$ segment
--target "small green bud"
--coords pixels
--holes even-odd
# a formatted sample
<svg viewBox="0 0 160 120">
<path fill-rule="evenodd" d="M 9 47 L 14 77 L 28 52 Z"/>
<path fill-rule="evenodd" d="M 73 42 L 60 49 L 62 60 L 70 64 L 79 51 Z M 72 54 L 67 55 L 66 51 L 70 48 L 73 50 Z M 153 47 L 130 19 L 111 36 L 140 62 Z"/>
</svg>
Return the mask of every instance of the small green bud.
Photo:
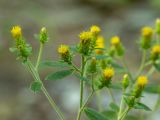
<svg viewBox="0 0 160 120">
<path fill-rule="evenodd" d="M 48 41 L 48 33 L 46 28 L 44 26 L 40 31 L 40 42 L 43 44 Z"/>
<path fill-rule="evenodd" d="M 156 32 L 159 36 L 160 34 L 160 19 L 157 19 L 156 22 Z"/>
<path fill-rule="evenodd" d="M 95 73 L 96 71 L 96 64 L 97 62 L 95 57 L 92 57 L 92 58 L 88 66 L 88 68 L 87 68 L 89 73 Z"/>
<path fill-rule="evenodd" d="M 129 78 L 128 74 L 125 74 L 123 77 L 122 81 L 122 85 L 124 90 L 129 86 Z"/>
</svg>

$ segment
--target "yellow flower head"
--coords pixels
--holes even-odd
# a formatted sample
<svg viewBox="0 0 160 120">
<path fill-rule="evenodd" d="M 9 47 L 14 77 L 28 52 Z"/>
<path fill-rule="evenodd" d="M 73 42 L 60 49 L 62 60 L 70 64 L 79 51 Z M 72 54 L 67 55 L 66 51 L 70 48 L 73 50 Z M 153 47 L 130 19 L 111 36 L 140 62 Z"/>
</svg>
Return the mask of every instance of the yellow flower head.
<svg viewBox="0 0 160 120">
<path fill-rule="evenodd" d="M 114 75 L 114 69 L 112 68 L 106 68 L 105 70 L 104 68 L 103 74 L 106 79 L 109 79 L 113 77 Z"/>
<path fill-rule="evenodd" d="M 11 31 L 12 35 L 15 39 L 20 38 L 18 37 L 22 36 L 21 27 L 19 26 L 14 26 Z"/>
<path fill-rule="evenodd" d="M 92 33 L 90 32 L 82 32 L 81 34 L 80 32 L 79 38 L 80 36 L 80 40 L 84 43 L 86 43 L 86 42 L 91 40 L 92 38 Z"/>
<path fill-rule="evenodd" d="M 120 38 L 117 36 L 115 36 L 111 38 L 111 44 L 115 46 L 119 45 L 120 43 Z"/>
<path fill-rule="evenodd" d="M 104 48 L 105 46 L 104 42 L 104 38 L 102 36 L 98 36 L 97 41 L 96 39 L 96 44 L 95 48 Z"/>
<path fill-rule="evenodd" d="M 148 82 L 148 78 L 145 76 L 139 76 L 137 80 L 137 85 L 141 87 L 144 87 Z"/>
<path fill-rule="evenodd" d="M 152 47 L 151 53 L 154 54 L 160 54 L 160 45 L 156 45 Z"/>
<path fill-rule="evenodd" d="M 150 27 L 146 27 L 148 26 L 144 27 L 143 27 L 141 31 L 142 36 L 147 37 L 148 37 L 152 36 L 153 32 L 153 29 Z"/>
<path fill-rule="evenodd" d="M 100 33 L 101 30 L 100 27 L 99 27 L 95 25 L 94 25 L 90 27 L 90 31 L 93 33 L 97 34 Z"/>
<path fill-rule="evenodd" d="M 66 45 L 60 45 L 58 49 L 58 51 L 60 54 L 64 54 L 68 53 L 69 49 L 70 48 Z"/>
</svg>

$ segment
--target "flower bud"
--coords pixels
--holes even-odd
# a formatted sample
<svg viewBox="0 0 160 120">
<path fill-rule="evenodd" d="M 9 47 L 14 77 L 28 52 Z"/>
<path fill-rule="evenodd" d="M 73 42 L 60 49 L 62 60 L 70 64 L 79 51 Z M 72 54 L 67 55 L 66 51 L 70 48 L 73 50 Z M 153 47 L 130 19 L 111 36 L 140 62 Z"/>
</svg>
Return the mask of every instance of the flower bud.
<svg viewBox="0 0 160 120">
<path fill-rule="evenodd" d="M 112 50 L 110 50 L 110 54 L 114 55 L 113 54 L 115 53 L 119 56 L 123 56 L 124 52 L 124 48 L 121 43 L 120 38 L 117 36 L 115 36 L 111 38 L 111 46 Z"/>
<path fill-rule="evenodd" d="M 154 45 L 151 50 L 151 59 L 154 61 L 158 59 L 160 54 L 160 45 Z"/>
<path fill-rule="evenodd" d="M 40 42 L 43 44 L 48 41 L 48 33 L 46 28 L 44 26 L 40 31 Z"/>
<path fill-rule="evenodd" d="M 141 31 L 141 37 L 142 35 L 141 42 L 141 46 L 143 49 L 147 49 L 150 48 L 151 44 L 151 42 L 153 34 L 153 29 L 150 27 L 143 27 Z"/>
<path fill-rule="evenodd" d="M 137 81 L 134 93 L 133 93 L 136 98 L 139 98 L 140 97 L 142 92 L 144 88 L 148 82 L 148 78 L 145 76 L 139 76 L 137 80 Z"/>
<path fill-rule="evenodd" d="M 95 57 L 92 57 L 92 58 L 88 66 L 87 67 L 87 71 L 90 73 L 95 73 L 96 71 L 96 64 L 97 62 Z"/>
<path fill-rule="evenodd" d="M 96 39 L 96 43 L 95 50 L 96 54 L 100 54 L 98 55 L 103 54 L 103 50 L 101 50 L 105 48 L 104 38 L 102 36 L 98 36 L 97 41 Z"/>
<path fill-rule="evenodd" d="M 29 55 L 31 54 L 32 50 L 32 49 L 29 44 L 26 44 L 26 43 L 22 36 L 22 31 L 20 26 L 14 26 L 11 31 L 11 33 L 13 37 L 15 40 L 15 48 L 16 48 L 18 53 L 17 53 L 19 58 L 22 58 L 24 62 L 25 61 L 26 61 Z"/>
<path fill-rule="evenodd" d="M 83 32 L 79 35 L 80 39 L 79 49 L 80 53 L 81 53 L 85 55 L 88 55 L 90 51 L 91 43 L 91 41 L 93 37 L 91 32 Z"/>
<path fill-rule="evenodd" d="M 156 31 L 156 32 L 159 36 L 160 34 L 160 19 L 157 19 L 156 22 L 156 29 L 155 27 Z"/>
<path fill-rule="evenodd" d="M 22 37 L 22 33 L 21 28 L 20 26 L 14 26 L 11 31 L 11 33 L 13 37 L 15 40 L 21 38 Z"/>
<path fill-rule="evenodd" d="M 99 27 L 95 25 L 94 25 L 90 27 L 90 32 L 93 33 L 94 36 L 97 36 L 100 32 L 101 31 L 100 27 Z"/>
<path fill-rule="evenodd" d="M 69 49 L 70 48 L 66 45 L 60 45 L 58 49 L 58 53 L 60 54 L 61 58 L 63 61 L 69 63 L 67 64 L 71 64 L 71 57 Z"/>
<path fill-rule="evenodd" d="M 101 81 L 101 86 L 104 86 L 108 87 L 111 82 L 111 80 L 114 75 L 114 70 L 115 69 L 111 68 L 108 67 L 104 69 L 103 72 L 103 73 Z"/>
<path fill-rule="evenodd" d="M 129 86 L 129 78 L 128 74 L 125 74 L 123 77 L 122 82 L 122 86 L 124 90 Z"/>
</svg>

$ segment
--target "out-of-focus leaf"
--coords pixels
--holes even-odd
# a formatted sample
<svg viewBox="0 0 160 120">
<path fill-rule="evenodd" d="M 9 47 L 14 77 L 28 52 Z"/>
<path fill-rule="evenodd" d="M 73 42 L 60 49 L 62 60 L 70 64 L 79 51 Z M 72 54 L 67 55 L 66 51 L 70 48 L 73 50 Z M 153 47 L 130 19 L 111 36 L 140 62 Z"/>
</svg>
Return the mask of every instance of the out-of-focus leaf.
<svg viewBox="0 0 160 120">
<path fill-rule="evenodd" d="M 160 72 L 160 60 L 158 60 L 153 64 L 156 69 L 156 70 Z"/>
<path fill-rule="evenodd" d="M 142 103 L 136 103 L 134 107 L 136 109 L 143 109 L 147 111 L 151 111 L 151 109 L 146 105 Z"/>
<path fill-rule="evenodd" d="M 89 108 L 85 108 L 84 111 L 85 113 L 89 119 L 90 120 L 110 120 L 108 119 L 102 114 L 98 112 L 93 109 Z"/>
<path fill-rule="evenodd" d="M 118 113 L 119 111 L 119 106 L 116 104 L 112 102 L 109 104 L 109 105 L 112 110 Z"/>
<path fill-rule="evenodd" d="M 110 84 L 109 87 L 113 89 L 122 89 L 121 83 L 113 83 L 115 84 Z"/>
<path fill-rule="evenodd" d="M 148 85 L 145 87 L 145 91 L 149 93 L 153 93 L 158 94 L 160 93 L 160 85 L 154 84 L 150 85 Z"/>
<path fill-rule="evenodd" d="M 83 81 L 88 81 L 90 80 L 86 78 L 81 76 L 78 74 L 74 74 L 77 78 Z"/>
<path fill-rule="evenodd" d="M 94 57 L 98 60 L 100 60 L 105 59 L 111 57 L 107 55 L 98 55 Z"/>
<path fill-rule="evenodd" d="M 14 52 L 18 50 L 16 49 L 18 48 L 13 47 L 9 48 L 10 53 L 11 52 Z"/>
<path fill-rule="evenodd" d="M 126 69 L 118 64 L 114 62 L 111 63 L 113 64 L 111 64 L 118 74 L 119 73 L 126 73 Z"/>
<path fill-rule="evenodd" d="M 117 118 L 118 117 L 116 112 L 111 110 L 106 110 L 101 113 L 106 117 L 110 119 L 108 120 L 116 120 Z"/>
<path fill-rule="evenodd" d="M 40 63 L 40 67 L 46 67 L 44 66 L 49 67 L 72 67 L 70 65 L 62 61 L 44 61 Z"/>
<path fill-rule="evenodd" d="M 42 83 L 38 81 L 35 81 L 31 83 L 30 89 L 34 92 L 39 92 L 41 90 L 42 84 Z"/>
<path fill-rule="evenodd" d="M 48 75 L 47 76 L 45 79 L 46 80 L 59 80 L 67 76 L 68 76 L 73 73 L 74 70 L 72 69 L 68 69 L 70 70 L 64 70 L 53 73 L 52 73 Z"/>
</svg>

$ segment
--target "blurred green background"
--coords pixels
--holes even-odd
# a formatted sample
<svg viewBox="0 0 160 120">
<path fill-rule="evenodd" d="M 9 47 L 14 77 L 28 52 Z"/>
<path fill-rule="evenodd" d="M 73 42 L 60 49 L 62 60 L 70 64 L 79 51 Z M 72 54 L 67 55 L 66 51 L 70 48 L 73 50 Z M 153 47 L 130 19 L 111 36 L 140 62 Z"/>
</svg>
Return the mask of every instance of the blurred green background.
<svg viewBox="0 0 160 120">
<path fill-rule="evenodd" d="M 51 108 L 47 100 L 41 93 L 37 94 L 32 93 L 29 89 L 30 83 L 32 79 L 31 75 L 26 70 L 19 61 L 16 61 L 15 55 L 11 54 L 8 50 L 12 42 L 10 31 L 13 25 L 20 25 L 23 29 L 23 34 L 27 40 L 32 44 L 34 52 L 32 56 L 33 63 L 35 60 L 39 45 L 39 43 L 35 40 L 33 35 L 39 32 L 41 27 L 46 26 L 49 32 L 50 41 L 46 45 L 44 50 L 43 59 L 51 60 L 54 59 L 58 59 L 57 50 L 58 45 L 62 43 L 73 45 L 79 41 L 78 36 L 80 32 L 89 28 L 89 26 L 96 24 L 102 28 L 102 34 L 108 42 L 111 36 L 118 35 L 121 37 L 122 41 L 127 49 L 126 54 L 127 61 L 132 71 L 135 71 L 139 65 L 140 57 L 140 53 L 135 41 L 139 39 L 140 32 L 140 28 L 145 25 L 154 26 L 154 22 L 156 18 L 160 17 L 160 0 L 11 0 L 0 0 L 0 120 L 58 120 L 58 119 L 55 113 Z M 65 80 L 44 82 L 47 88 L 67 117 L 67 120 L 74 120 L 76 116 L 79 100 L 79 83 L 77 79 L 73 77 L 67 77 Z M 41 70 L 41 75 L 43 79 L 46 74 L 58 70 L 53 68 L 53 69 Z M 147 102 L 151 107 L 154 102 L 154 98 L 157 96 L 149 95 Z M 102 104 L 106 106 L 110 98 L 104 93 Z M 151 120 L 159 120 L 158 112 Z M 96 99 L 93 99 L 90 105 L 95 106 Z M 78 66 L 79 62 L 78 59 L 74 61 Z M 155 74 L 155 80 L 158 79 Z"/>
</svg>

